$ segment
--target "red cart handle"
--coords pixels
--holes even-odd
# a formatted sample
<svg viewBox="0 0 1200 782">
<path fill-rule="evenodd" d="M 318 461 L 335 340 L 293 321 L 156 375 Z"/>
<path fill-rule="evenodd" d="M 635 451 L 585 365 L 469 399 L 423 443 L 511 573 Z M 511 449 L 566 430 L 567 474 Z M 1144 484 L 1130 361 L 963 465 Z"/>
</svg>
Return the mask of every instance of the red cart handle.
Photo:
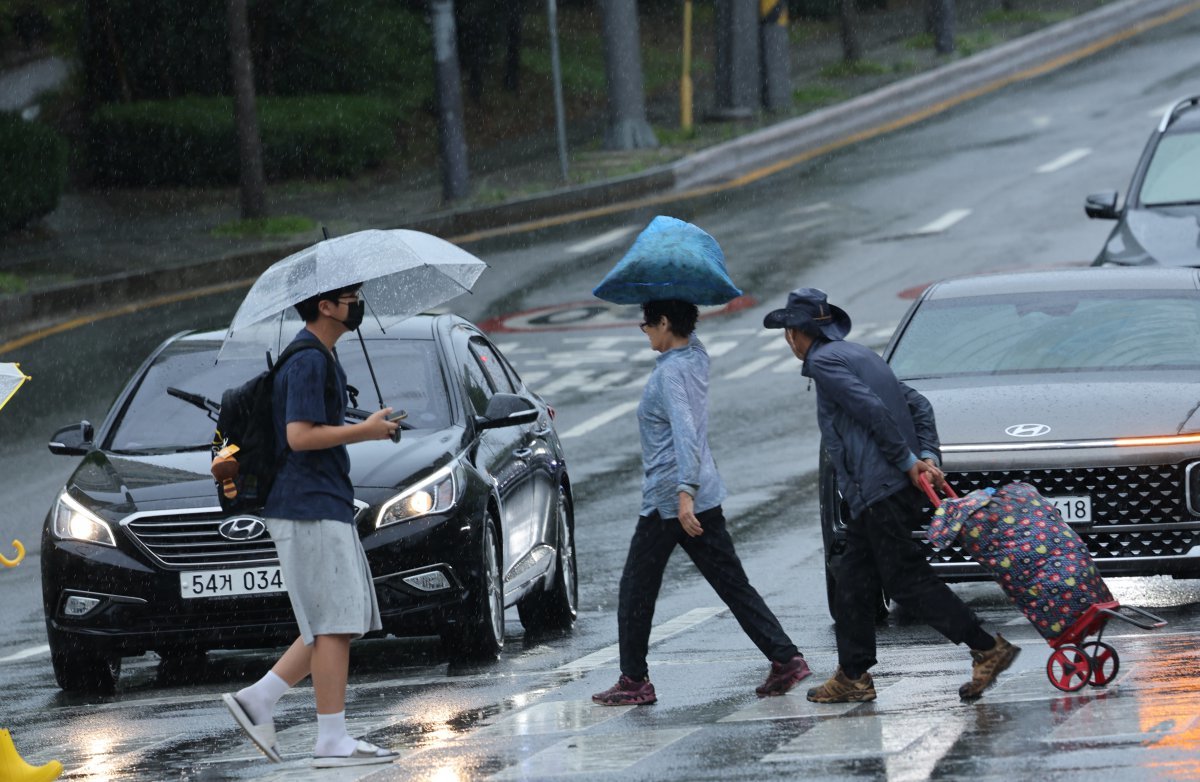
<svg viewBox="0 0 1200 782">
<path fill-rule="evenodd" d="M 935 508 L 941 504 L 942 498 L 938 496 L 935 490 L 931 484 L 925 472 L 918 473 L 918 483 L 920 487 L 933 504 Z M 950 499 L 958 499 L 957 494 L 948 482 L 944 482 L 946 497 Z"/>
</svg>

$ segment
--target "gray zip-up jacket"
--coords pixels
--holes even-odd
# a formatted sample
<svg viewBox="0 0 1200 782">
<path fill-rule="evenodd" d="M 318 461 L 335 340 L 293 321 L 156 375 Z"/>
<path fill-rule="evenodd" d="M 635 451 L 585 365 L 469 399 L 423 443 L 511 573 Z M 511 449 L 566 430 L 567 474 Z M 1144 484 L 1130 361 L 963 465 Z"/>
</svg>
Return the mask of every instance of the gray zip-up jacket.
<svg viewBox="0 0 1200 782">
<path fill-rule="evenodd" d="M 818 396 L 818 416 L 822 443 L 837 474 L 839 490 L 849 506 L 851 517 L 855 518 L 867 507 L 912 484 L 906 473 L 919 458 L 932 458 L 940 462 L 940 446 L 932 406 L 920 393 L 900 382 L 880 356 L 868 348 L 853 342 L 817 340 L 810 348 L 805 358 L 802 372 L 815 383 Z"/>
</svg>

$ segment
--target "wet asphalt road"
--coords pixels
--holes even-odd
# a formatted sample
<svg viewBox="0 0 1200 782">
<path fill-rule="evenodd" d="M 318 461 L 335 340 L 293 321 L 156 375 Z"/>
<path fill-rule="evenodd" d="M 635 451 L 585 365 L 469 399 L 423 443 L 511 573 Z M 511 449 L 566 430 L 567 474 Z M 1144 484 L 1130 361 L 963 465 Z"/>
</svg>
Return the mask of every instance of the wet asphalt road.
<svg viewBox="0 0 1200 782">
<path fill-rule="evenodd" d="M 957 587 L 987 623 L 1025 648 L 1011 672 L 979 704 L 960 704 L 955 692 L 970 670 L 966 653 L 895 613 L 882 632 L 875 704 L 818 707 L 798 694 L 760 701 L 752 694 L 767 666 L 682 554 L 668 570 L 650 655 L 659 704 L 635 709 L 593 707 L 587 697 L 616 679 L 615 589 L 637 506 L 636 424 L 631 411 L 653 359 L 629 311 L 590 307 L 590 290 L 650 216 L 640 214 L 475 248 L 492 266 L 472 295 L 453 302 L 456 312 L 484 322 L 527 380 L 556 406 L 575 488 L 582 610 L 574 634 L 528 640 L 510 611 L 506 655 L 492 666 L 451 668 L 432 639 L 370 641 L 355 646 L 348 707 L 352 731 L 405 753 L 393 768 L 317 773 L 306 768 L 314 732 L 311 691 L 301 686 L 283 698 L 276 718 L 286 764 L 272 767 L 241 738 L 217 698 L 263 673 L 276 651 L 212 653 L 203 666 L 168 671 L 153 656 L 126 660 L 120 694 L 107 700 L 66 697 L 54 685 L 42 627 L 36 545 L 42 518 L 75 460 L 48 455 L 43 445 L 53 428 L 86 417 L 97 422 L 129 373 L 158 341 L 183 328 L 219 327 L 236 309 L 236 294 L 106 319 L 46 338 L 0 360 L 19 360 L 34 379 L 0 415 L 0 545 L 19 536 L 31 550 L 25 563 L 0 575 L 0 720 L 30 762 L 61 759 L 71 780 L 414 779 L 441 782 L 490 779 L 758 780 L 763 779 L 1200 779 L 1200 666 L 1196 654 L 1200 581 L 1112 579 L 1117 599 L 1157 610 L 1172 624 L 1156 634 L 1114 623 L 1105 637 L 1121 652 L 1121 673 L 1110 687 L 1067 696 L 1050 687 L 1043 670 L 1049 649 L 991 584 Z M 713 355 L 711 439 L 730 494 L 725 511 L 751 579 L 809 659 L 819 682 L 835 665 L 832 630 L 826 610 L 815 491 L 816 441 L 814 402 L 778 334 L 761 332 L 761 315 L 798 284 L 821 286 L 855 318 L 854 338 L 881 348 L 915 291 L 932 280 L 959 273 L 1086 263 L 1110 228 L 1081 214 L 1085 193 L 1125 185 L 1157 110 L 1200 80 L 1200 13 L 1180 22 L 1036 82 L 1003 90 L 914 128 L 855 147 L 746 190 L 671 210 L 713 232 L 727 252 L 731 274 L 757 303 L 740 312 L 711 314 L 698 329 Z"/>
</svg>

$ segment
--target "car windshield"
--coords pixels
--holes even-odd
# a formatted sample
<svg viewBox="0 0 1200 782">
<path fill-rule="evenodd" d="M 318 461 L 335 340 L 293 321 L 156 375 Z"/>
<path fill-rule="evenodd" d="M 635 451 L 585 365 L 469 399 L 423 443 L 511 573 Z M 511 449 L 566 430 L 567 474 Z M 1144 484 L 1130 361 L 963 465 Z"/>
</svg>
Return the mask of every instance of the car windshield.
<svg viewBox="0 0 1200 782">
<path fill-rule="evenodd" d="M 242 384 L 265 368 L 263 360 L 225 359 L 215 363 L 219 342 L 181 339 L 164 349 L 145 373 L 105 446 L 107 450 L 123 453 L 171 452 L 208 449 L 214 430 L 214 422 L 201 408 L 167 393 L 169 386 L 219 403 L 224 390 Z M 450 411 L 445 383 L 439 367 L 435 346 L 432 340 L 368 340 L 370 356 L 386 405 L 409 412 L 405 422 L 415 429 L 439 429 L 450 425 Z M 368 411 L 378 408 L 378 399 L 359 343 L 349 341 L 337 351 L 351 386 L 359 389 L 358 406 Z"/>
<path fill-rule="evenodd" d="M 1200 132 L 1181 132 L 1165 136 L 1160 140 L 1143 181 L 1139 197 L 1142 205 L 1147 207 L 1184 203 L 1200 203 Z"/>
<path fill-rule="evenodd" d="M 905 329 L 890 358 L 891 367 L 901 379 L 979 375 L 1001 375 L 1044 372 L 1082 372 L 1163 369 L 1200 370 L 1200 293 L 1193 291 L 1071 291 L 970 297 L 926 301 L 920 306 Z"/>
</svg>

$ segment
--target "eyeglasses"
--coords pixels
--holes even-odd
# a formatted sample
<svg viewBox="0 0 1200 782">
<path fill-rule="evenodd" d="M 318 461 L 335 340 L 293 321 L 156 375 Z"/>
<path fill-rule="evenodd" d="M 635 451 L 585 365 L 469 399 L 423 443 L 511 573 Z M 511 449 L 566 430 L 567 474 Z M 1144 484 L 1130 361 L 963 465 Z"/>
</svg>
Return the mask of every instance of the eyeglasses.
<svg viewBox="0 0 1200 782">
<path fill-rule="evenodd" d="M 649 323 L 644 321 L 639 324 L 640 330 L 645 334 L 649 328 L 653 325 Z"/>
<path fill-rule="evenodd" d="M 364 301 L 363 295 L 360 292 L 355 294 L 347 294 L 339 296 L 336 300 L 340 303 L 353 304 L 359 302 Z"/>
</svg>

